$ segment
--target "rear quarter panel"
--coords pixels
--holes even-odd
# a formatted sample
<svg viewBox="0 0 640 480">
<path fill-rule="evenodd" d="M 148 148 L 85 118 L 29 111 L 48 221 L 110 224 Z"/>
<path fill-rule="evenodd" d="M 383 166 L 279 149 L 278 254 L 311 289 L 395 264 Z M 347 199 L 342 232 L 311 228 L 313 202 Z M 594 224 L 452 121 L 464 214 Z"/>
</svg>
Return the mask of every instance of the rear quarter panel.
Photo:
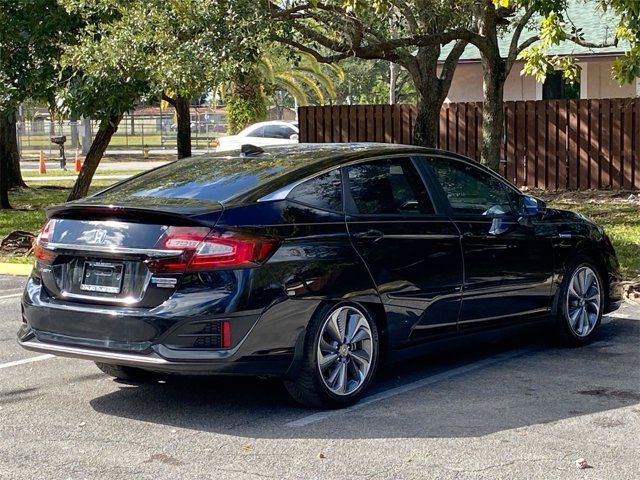
<svg viewBox="0 0 640 480">
<path fill-rule="evenodd" d="M 325 302 L 335 302 L 346 300 L 367 304 L 380 305 L 380 299 L 370 275 L 364 264 L 351 245 L 345 223 L 343 214 L 324 211 L 286 200 L 256 204 L 226 209 L 218 223 L 217 228 L 276 238 L 281 242 L 278 249 L 266 263 L 253 271 L 250 285 L 247 289 L 247 307 L 262 309 L 262 315 L 247 340 L 245 351 L 255 354 L 294 353 L 294 346 L 300 343 L 309 321 L 316 309 Z"/>
</svg>

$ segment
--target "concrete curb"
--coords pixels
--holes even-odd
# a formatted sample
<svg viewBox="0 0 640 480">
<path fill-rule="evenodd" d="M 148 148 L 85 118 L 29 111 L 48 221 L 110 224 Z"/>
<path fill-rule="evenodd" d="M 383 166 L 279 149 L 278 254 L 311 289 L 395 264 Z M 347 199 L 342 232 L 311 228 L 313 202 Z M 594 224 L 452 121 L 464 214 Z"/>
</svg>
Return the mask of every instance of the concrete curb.
<svg viewBox="0 0 640 480">
<path fill-rule="evenodd" d="M 0 275 L 26 276 L 30 275 L 33 266 L 31 263 L 27 264 L 13 263 L 0 263 Z"/>
</svg>

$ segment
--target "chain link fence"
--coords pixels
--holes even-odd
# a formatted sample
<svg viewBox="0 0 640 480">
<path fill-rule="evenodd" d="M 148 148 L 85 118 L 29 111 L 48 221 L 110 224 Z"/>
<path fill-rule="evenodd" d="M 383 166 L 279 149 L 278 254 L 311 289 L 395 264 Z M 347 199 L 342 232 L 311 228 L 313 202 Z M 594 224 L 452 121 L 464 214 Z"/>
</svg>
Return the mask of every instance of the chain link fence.
<svg viewBox="0 0 640 480">
<path fill-rule="evenodd" d="M 50 140 L 54 136 L 66 136 L 65 147 L 69 158 L 78 148 L 82 154 L 86 154 L 99 127 L 99 122 L 88 119 L 53 121 L 47 112 L 35 112 L 28 117 L 20 116 L 17 125 L 18 141 L 22 158 L 26 159 L 39 157 L 41 151 L 50 159 L 59 157 L 59 147 Z M 177 124 L 173 110 L 165 110 L 156 107 L 142 109 L 124 116 L 115 135 L 109 144 L 108 152 L 114 154 L 143 155 L 151 150 L 167 150 L 168 154 L 176 149 Z M 216 138 L 225 135 L 227 131 L 226 116 L 225 112 L 211 108 L 192 108 L 191 121 L 192 149 L 214 149 Z"/>
</svg>

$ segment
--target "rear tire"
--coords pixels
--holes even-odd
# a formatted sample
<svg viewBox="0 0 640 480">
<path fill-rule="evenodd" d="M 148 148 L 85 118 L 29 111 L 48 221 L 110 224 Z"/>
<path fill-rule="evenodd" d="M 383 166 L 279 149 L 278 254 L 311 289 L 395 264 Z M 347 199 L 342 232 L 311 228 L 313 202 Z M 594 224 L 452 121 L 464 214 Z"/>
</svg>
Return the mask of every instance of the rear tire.
<svg viewBox="0 0 640 480">
<path fill-rule="evenodd" d="M 296 377 L 284 381 L 285 388 L 296 401 L 306 406 L 325 409 L 340 408 L 353 404 L 361 397 L 374 375 L 377 368 L 379 353 L 379 335 L 376 323 L 368 312 L 361 306 L 349 303 L 342 303 L 334 306 L 326 306 L 320 309 L 311 320 L 308 326 L 300 368 Z"/>
<path fill-rule="evenodd" d="M 588 257 L 578 257 L 568 269 L 562 282 L 558 306 L 557 325 L 560 339 L 564 345 L 576 347 L 590 343 L 597 334 L 600 326 L 605 303 L 604 292 L 604 285 L 599 270 Z"/>
<path fill-rule="evenodd" d="M 108 364 L 105 363 L 95 362 L 95 365 L 104 373 L 117 379 L 129 382 L 143 383 L 153 381 L 157 379 L 157 375 L 153 372 L 147 371 L 133 367 Z"/>
</svg>

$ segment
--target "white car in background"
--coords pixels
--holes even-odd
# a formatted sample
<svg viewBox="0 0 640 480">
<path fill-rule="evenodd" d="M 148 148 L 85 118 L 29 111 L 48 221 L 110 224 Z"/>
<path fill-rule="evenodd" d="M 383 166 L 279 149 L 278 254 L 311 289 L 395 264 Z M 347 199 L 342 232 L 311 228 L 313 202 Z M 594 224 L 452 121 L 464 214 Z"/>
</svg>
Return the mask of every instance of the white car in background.
<svg viewBox="0 0 640 480">
<path fill-rule="evenodd" d="M 236 135 L 228 136 L 219 138 L 216 142 L 216 151 L 227 151 L 240 149 L 243 144 L 249 144 L 261 147 L 274 145 L 293 144 L 298 143 L 299 130 L 297 122 L 279 121 L 267 121 L 254 124 L 247 127 Z"/>
</svg>

